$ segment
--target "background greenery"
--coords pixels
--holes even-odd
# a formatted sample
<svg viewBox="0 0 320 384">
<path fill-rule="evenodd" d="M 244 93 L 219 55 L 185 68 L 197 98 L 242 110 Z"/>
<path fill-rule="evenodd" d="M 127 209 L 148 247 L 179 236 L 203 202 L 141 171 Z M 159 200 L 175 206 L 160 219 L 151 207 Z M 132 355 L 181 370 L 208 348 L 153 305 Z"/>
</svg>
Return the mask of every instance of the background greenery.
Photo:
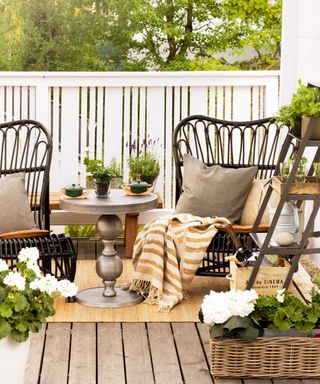
<svg viewBox="0 0 320 384">
<path fill-rule="evenodd" d="M 275 69 L 279 66 L 281 31 L 281 0 L 95 0 L 0 0 L 0 47 L 2 54 L 0 58 L 0 70 L 21 71 L 67 71 L 176 70 Z M 255 56 L 248 60 L 247 56 L 237 62 L 230 63 L 228 59 L 221 57 L 221 52 L 231 49 L 233 54 L 241 53 L 244 47 L 250 47 Z"/>
</svg>

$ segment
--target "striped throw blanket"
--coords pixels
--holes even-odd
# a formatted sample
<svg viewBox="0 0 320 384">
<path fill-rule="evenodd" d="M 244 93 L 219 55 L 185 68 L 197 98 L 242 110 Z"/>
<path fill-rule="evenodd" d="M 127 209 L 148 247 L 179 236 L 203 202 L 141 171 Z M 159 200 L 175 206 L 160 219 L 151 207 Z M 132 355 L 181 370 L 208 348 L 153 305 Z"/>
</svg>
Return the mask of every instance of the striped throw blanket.
<svg viewBox="0 0 320 384">
<path fill-rule="evenodd" d="M 167 312 L 175 305 L 181 301 L 186 295 L 186 291 L 194 276 L 197 269 L 200 265 L 206 250 L 213 237 L 221 226 L 230 223 L 227 219 L 215 217 L 213 218 L 207 217 L 203 218 L 187 214 L 178 214 L 170 217 L 158 218 L 147 224 L 138 235 L 135 244 L 133 254 L 133 280 L 129 289 L 133 291 L 137 291 L 145 297 L 145 303 L 154 304 L 158 304 L 160 311 Z"/>
</svg>

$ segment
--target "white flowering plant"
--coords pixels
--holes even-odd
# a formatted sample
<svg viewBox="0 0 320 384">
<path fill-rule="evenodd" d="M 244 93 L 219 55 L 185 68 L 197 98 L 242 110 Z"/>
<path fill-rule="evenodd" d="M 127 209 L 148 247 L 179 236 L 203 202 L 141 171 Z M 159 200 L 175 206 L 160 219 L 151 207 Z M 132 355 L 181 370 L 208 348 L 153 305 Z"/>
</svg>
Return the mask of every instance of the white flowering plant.
<svg viewBox="0 0 320 384">
<path fill-rule="evenodd" d="M 219 292 L 211 291 L 210 294 L 205 296 L 200 311 L 199 316 L 200 320 L 210 326 L 210 334 L 211 338 L 225 337 L 234 338 L 256 339 L 261 332 L 260 328 L 249 316 L 254 310 L 256 302 L 258 298 L 258 294 L 253 290 L 239 291 L 241 290 L 231 290 L 226 292 Z"/>
<path fill-rule="evenodd" d="M 15 340 L 19 342 L 25 341 L 28 337 L 30 332 L 38 332 L 41 328 L 47 317 L 54 315 L 54 297 L 58 296 L 66 298 L 74 296 L 77 292 L 77 286 L 68 280 L 62 280 L 58 281 L 55 277 L 49 274 L 43 275 L 38 265 L 39 252 L 37 248 L 23 248 L 18 255 L 18 261 L 14 268 L 9 268 L 7 264 L 4 260 L 0 259 L 0 339 L 9 335 Z"/>
<path fill-rule="evenodd" d="M 209 325 L 211 338 L 218 338 L 222 337 L 231 338 L 241 338 L 252 340 L 263 335 L 265 329 L 277 329 L 281 331 L 286 331 L 290 329 L 295 329 L 301 332 L 307 332 L 320 327 L 320 289 L 314 288 L 311 292 L 311 302 L 306 304 L 301 301 L 290 292 L 283 289 L 278 291 L 276 295 L 258 295 L 253 289 L 244 291 L 233 290 L 226 292 L 217 292 L 211 291 L 210 294 L 205 296 L 199 314 L 200 321 Z"/>
</svg>

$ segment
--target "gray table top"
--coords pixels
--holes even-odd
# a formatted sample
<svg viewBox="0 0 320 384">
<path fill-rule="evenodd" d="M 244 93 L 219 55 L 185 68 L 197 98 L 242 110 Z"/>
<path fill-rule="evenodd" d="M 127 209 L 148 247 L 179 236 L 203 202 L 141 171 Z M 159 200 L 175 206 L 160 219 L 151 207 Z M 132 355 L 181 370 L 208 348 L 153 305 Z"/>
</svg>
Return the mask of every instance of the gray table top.
<svg viewBox="0 0 320 384">
<path fill-rule="evenodd" d="M 110 193 L 107 197 L 101 198 L 96 197 L 94 190 L 90 193 L 87 199 L 69 199 L 62 197 L 60 199 L 60 207 L 64 210 L 78 213 L 91 214 L 117 214 L 132 213 L 144 211 L 151 209 L 156 208 L 158 204 L 158 199 L 157 194 L 128 196 L 126 192 L 120 189 L 111 189 Z"/>
</svg>

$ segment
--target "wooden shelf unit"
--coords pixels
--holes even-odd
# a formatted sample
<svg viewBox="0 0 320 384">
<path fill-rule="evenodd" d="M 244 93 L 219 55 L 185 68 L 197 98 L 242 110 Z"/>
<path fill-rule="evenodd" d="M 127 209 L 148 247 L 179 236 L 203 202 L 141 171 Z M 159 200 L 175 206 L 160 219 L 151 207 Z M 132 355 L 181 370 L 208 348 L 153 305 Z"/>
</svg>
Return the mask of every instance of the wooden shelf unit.
<svg viewBox="0 0 320 384">
<path fill-rule="evenodd" d="M 291 259 L 291 266 L 283 286 L 284 288 L 288 288 L 294 273 L 297 271 L 299 260 L 302 254 L 313 254 L 320 253 L 320 248 L 308 248 L 310 238 L 320 236 L 320 232 L 314 232 L 314 224 L 320 205 L 320 195 L 317 187 L 312 177 L 314 170 L 312 163 L 320 161 L 320 141 L 310 139 L 316 126 L 316 118 L 311 118 L 306 132 L 304 138 L 296 138 L 289 133 L 284 142 L 278 161 L 274 176 L 274 182 L 270 183 L 260 208 L 252 230 L 251 237 L 254 242 L 260 247 L 260 253 L 253 269 L 247 285 L 247 289 L 251 289 L 254 283 L 262 262 L 264 255 L 273 254 L 286 256 Z M 300 242 L 286 247 L 272 243 L 271 239 L 279 219 L 280 215 L 285 203 L 289 201 L 294 202 L 299 208 L 305 200 L 310 200 L 313 206 L 310 216 L 305 225 Z M 308 171 L 307 178 L 313 181 L 308 185 L 299 185 L 294 182 L 300 161 L 307 147 L 317 147 L 317 149 L 310 167 Z M 280 193 L 281 197 L 267 233 L 258 233 L 257 229 L 272 193 L 273 189 L 277 189 Z M 292 165 L 292 169 L 285 184 L 278 179 L 280 171 L 280 163 L 284 161 L 294 140 L 296 142 L 295 147 L 296 154 L 295 159 Z M 250 246 L 250 242 L 246 245 Z"/>
</svg>

